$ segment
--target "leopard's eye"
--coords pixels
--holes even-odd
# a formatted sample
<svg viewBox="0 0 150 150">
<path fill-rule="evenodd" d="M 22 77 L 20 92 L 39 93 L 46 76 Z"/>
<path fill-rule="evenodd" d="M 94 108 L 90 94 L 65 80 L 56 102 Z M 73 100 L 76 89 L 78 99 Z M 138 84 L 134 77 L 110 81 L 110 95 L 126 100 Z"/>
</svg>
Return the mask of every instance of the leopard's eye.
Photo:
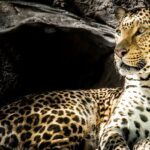
<svg viewBox="0 0 150 150">
<path fill-rule="evenodd" d="M 116 33 L 119 37 L 121 34 L 121 30 L 117 29 L 116 32 Z"/>
<path fill-rule="evenodd" d="M 136 35 L 139 35 L 143 33 L 148 29 L 144 27 L 141 27 L 137 30 Z"/>
</svg>

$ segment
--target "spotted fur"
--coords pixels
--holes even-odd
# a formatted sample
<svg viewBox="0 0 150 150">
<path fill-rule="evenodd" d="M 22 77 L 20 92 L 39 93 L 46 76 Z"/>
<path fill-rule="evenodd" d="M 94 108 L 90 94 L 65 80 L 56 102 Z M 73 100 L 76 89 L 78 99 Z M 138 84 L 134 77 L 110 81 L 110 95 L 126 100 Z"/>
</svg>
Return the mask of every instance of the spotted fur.
<svg viewBox="0 0 150 150">
<path fill-rule="evenodd" d="M 119 19 L 119 25 L 117 28 L 116 44 L 115 53 L 115 57 L 116 65 L 121 75 L 125 76 L 125 82 L 124 89 L 123 93 L 119 99 L 109 120 L 104 126 L 100 126 L 99 143 L 99 149 L 104 150 L 127 150 L 131 149 L 144 150 L 150 149 L 150 103 L 150 8 L 139 8 L 129 11 L 119 8 L 117 12 L 117 16 Z"/>
<path fill-rule="evenodd" d="M 76 149 L 77 150 L 81 149 L 89 150 L 93 149 L 96 145 L 96 140 L 98 128 L 97 129 L 98 124 L 102 123 L 107 122 L 108 118 L 112 111 L 112 107 L 116 102 L 122 91 L 119 87 L 116 89 L 100 89 L 90 90 L 68 91 L 63 91 L 47 92 L 40 94 L 30 95 L 26 96 L 15 102 L 9 105 L 3 106 L 0 110 L 0 149 L 7 148 L 13 150 L 30 150 L 28 149 L 35 150 L 54 150 L 58 149 L 63 150 L 71 149 L 72 150 Z"/>
<path fill-rule="evenodd" d="M 134 146 L 133 150 L 149 150 L 150 148 L 150 137 L 147 137 L 149 138 L 139 140 Z"/>
</svg>

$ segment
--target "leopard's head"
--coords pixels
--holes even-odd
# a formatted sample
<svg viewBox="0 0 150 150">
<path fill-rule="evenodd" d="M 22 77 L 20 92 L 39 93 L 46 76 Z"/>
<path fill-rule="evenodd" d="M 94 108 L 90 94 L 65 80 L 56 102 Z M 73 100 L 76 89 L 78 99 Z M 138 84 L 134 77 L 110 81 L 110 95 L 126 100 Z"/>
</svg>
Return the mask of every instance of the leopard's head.
<svg viewBox="0 0 150 150">
<path fill-rule="evenodd" d="M 150 73 L 150 8 L 137 8 L 133 10 L 128 11 L 122 8 L 118 8 L 116 11 L 116 16 L 119 22 L 118 24 L 119 24 L 116 30 L 116 41 L 115 54 L 114 54 L 116 65 L 118 69 L 120 74 L 124 76 L 129 75 Z"/>
</svg>

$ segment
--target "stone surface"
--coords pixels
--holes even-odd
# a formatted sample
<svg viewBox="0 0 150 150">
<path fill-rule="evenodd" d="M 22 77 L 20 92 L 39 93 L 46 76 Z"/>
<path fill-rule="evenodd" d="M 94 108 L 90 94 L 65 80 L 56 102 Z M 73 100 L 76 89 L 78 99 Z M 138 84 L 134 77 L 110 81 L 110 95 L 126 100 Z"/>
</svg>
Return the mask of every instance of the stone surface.
<svg viewBox="0 0 150 150">
<path fill-rule="evenodd" d="M 111 87 L 122 86 L 123 81 L 115 69 L 113 58 L 113 50 L 115 46 L 114 34 L 116 22 L 114 18 L 114 9 L 119 5 L 129 8 L 149 5 L 148 1 L 130 1 L 90 0 L 87 1 L 83 0 L 55 0 L 51 1 L 45 0 L 23 0 L 26 2 L 14 1 L 9 2 L 5 1 L 0 2 L 0 38 L 1 42 L 0 47 L 0 95 L 1 105 L 5 104 L 18 97 L 27 94 L 47 90 L 76 89 L 96 88 L 105 87 Z"/>
</svg>

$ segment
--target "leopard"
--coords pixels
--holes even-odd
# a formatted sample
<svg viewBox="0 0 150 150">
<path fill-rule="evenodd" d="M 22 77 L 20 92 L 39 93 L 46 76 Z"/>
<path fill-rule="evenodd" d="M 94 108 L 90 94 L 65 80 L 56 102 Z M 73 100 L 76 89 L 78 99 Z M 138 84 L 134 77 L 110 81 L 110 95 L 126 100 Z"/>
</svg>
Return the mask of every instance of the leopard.
<svg viewBox="0 0 150 150">
<path fill-rule="evenodd" d="M 5 105 L 0 108 L 0 150 L 93 150 L 97 148 L 98 136 L 99 128 L 99 124 L 107 122 L 109 117 L 112 112 L 113 106 L 117 103 L 118 99 L 122 92 L 122 88 L 104 88 L 100 89 L 94 89 L 74 90 L 50 91 L 26 95 L 9 104 Z"/>
<path fill-rule="evenodd" d="M 139 7 L 127 10 L 127 9 L 121 7 L 117 7 L 115 13 L 115 15 L 118 21 L 115 38 L 116 40 L 116 45 L 114 51 L 114 58 L 116 67 L 120 75 L 125 78 L 125 82 L 123 87 L 123 91 L 116 104 L 110 117 L 106 123 L 102 126 L 100 125 L 98 148 L 100 150 L 150 150 L 150 7 Z"/>
</svg>

